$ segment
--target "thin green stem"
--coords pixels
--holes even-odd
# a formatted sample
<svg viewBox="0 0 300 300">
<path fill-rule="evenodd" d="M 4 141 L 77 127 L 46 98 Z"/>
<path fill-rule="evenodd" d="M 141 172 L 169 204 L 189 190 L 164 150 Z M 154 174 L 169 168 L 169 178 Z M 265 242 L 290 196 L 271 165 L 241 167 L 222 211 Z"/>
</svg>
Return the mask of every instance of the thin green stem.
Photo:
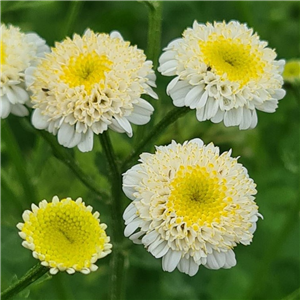
<svg viewBox="0 0 300 300">
<path fill-rule="evenodd" d="M 99 189 L 98 187 L 88 175 L 84 173 L 72 156 L 68 153 L 68 151 L 58 144 L 54 136 L 43 130 L 37 130 L 37 131 L 51 147 L 54 154 L 56 158 L 57 158 L 61 161 L 72 170 L 74 174 L 83 184 L 97 195 L 100 199 L 104 199 L 104 200 L 108 199 L 108 195 L 104 192 Z"/>
<path fill-rule="evenodd" d="M 122 171 L 126 170 L 128 167 L 133 161 L 144 149 L 149 143 L 152 140 L 162 134 L 163 131 L 171 124 L 184 115 L 189 111 L 190 111 L 190 107 L 177 108 L 176 106 L 173 110 L 169 111 L 165 117 L 158 123 L 152 128 L 145 138 L 143 138 L 132 153 L 125 160 L 122 165 L 121 168 Z"/>
<path fill-rule="evenodd" d="M 121 188 L 122 184 L 121 176 L 116 157 L 113 148 L 112 144 L 109 137 L 109 133 L 107 131 L 100 135 L 99 136 L 103 151 L 107 159 L 109 170 L 109 174 L 111 186 L 112 203 L 111 204 L 111 217 L 112 223 L 110 227 L 112 231 L 113 250 L 112 254 L 111 263 L 110 294 L 110 300 L 122 300 L 124 296 L 124 265 L 125 259 L 124 254 L 122 249 L 123 239 L 124 241 L 123 233 L 124 229 L 122 219 L 123 208 L 121 200 L 122 198 L 122 192 Z"/>
<path fill-rule="evenodd" d="M 147 56 L 148 58 L 153 61 L 154 67 L 154 69 L 156 69 L 158 62 L 158 58 L 161 51 L 161 34 L 162 12 L 162 1 L 145 1 L 149 9 L 148 20 L 148 35 Z"/>
<path fill-rule="evenodd" d="M 69 13 L 66 20 L 65 31 L 65 36 L 69 36 L 73 33 L 74 29 L 75 22 L 77 22 L 78 18 L 78 14 L 82 8 L 84 1 L 72 1 L 71 0 L 70 5 Z"/>
<path fill-rule="evenodd" d="M 1 295 L 1 299 L 4 300 L 9 299 L 17 294 L 41 277 L 50 269 L 48 268 L 43 266 L 39 263 L 38 263 L 27 272 L 22 278 L 2 292 Z"/>
</svg>

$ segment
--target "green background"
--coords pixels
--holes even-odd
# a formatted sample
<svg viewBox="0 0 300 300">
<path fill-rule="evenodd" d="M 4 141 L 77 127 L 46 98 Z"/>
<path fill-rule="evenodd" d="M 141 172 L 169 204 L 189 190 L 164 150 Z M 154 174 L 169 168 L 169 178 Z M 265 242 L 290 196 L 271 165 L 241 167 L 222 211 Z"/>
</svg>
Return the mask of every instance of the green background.
<svg viewBox="0 0 300 300">
<path fill-rule="evenodd" d="M 235 248 L 238 265 L 232 269 L 213 271 L 201 266 L 196 276 L 190 277 L 177 271 L 167 273 L 162 271 L 161 260 L 156 259 L 141 246 L 130 244 L 127 250 L 126 287 L 125 294 L 127 299 L 173 299 L 223 299 L 300 299 L 299 286 L 299 130 L 299 88 L 286 85 L 287 95 L 280 103 L 276 113 L 270 114 L 258 112 L 258 127 L 252 130 L 244 131 L 209 122 L 197 122 L 194 110 L 169 127 L 154 144 L 158 145 L 167 144 L 173 139 L 180 142 L 199 136 L 205 143 L 214 142 L 223 152 L 232 148 L 234 157 L 240 156 L 239 161 L 245 166 L 256 183 L 258 192 L 256 200 L 264 219 L 258 221 L 258 227 L 251 245 L 247 247 L 240 245 Z M 23 248 L 15 226 L 21 219 L 22 212 L 30 207 L 31 202 L 37 203 L 43 199 L 51 199 L 55 194 L 61 198 L 69 196 L 75 199 L 81 195 L 85 202 L 101 212 L 101 221 L 110 224 L 108 208 L 72 174 L 69 169 L 53 156 L 49 146 L 24 118 L 10 116 L 1 122 L 2 132 L 1 213 L 2 241 L 1 248 L 2 260 L 1 271 L 2 289 L 21 276 L 37 262 L 31 255 L 31 251 Z M 71 1 L 15 2 L 2 1 L 2 22 L 20 27 L 23 32 L 34 31 L 44 38 L 50 46 L 75 32 L 81 35 L 87 27 L 97 32 L 120 31 L 124 38 L 140 48 L 147 50 L 148 9 L 144 3 L 132 1 L 110 2 L 100 1 L 82 2 L 78 5 Z M 180 36 L 184 29 L 191 27 L 194 19 L 201 23 L 236 20 L 245 22 L 257 32 L 262 39 L 268 41 L 270 47 L 276 49 L 279 58 L 289 59 L 299 57 L 299 21 L 300 7 L 299 2 L 278 1 L 272 2 L 250 1 L 246 2 L 164 1 L 163 6 L 162 47 L 166 46 L 171 40 Z M 109 267 L 110 255 L 98 262 L 99 270 L 87 276 L 82 274 L 69 275 L 61 273 L 37 283 L 19 295 L 15 299 L 76 300 L 108 299 Z M 108 188 L 105 161 L 97 138 L 95 138 L 95 147 L 92 153 L 80 153 L 76 148 L 69 151 L 84 169 L 104 190 Z M 125 157 L 151 125 L 135 128 L 132 140 L 124 134 L 111 133 L 115 149 L 121 160 Z M 161 119 L 172 107 L 172 101 L 165 93 L 166 84 L 171 80 L 158 74 L 157 79 L 159 101 L 149 100 L 156 108 L 151 124 Z M 153 142 L 146 150 L 154 153 Z M 77 9 L 76 19 L 69 17 Z M 124 208 L 130 201 L 124 197 Z"/>
</svg>

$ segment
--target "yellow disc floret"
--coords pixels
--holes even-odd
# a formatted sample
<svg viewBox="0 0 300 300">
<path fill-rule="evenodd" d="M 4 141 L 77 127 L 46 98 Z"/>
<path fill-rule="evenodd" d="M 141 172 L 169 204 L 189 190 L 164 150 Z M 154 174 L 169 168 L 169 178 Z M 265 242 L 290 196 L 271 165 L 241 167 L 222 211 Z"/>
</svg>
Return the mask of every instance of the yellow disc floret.
<svg viewBox="0 0 300 300">
<path fill-rule="evenodd" d="M 259 45 L 254 46 L 245 42 L 240 39 L 226 38 L 215 33 L 212 33 L 206 41 L 199 40 L 199 44 L 202 56 L 202 60 L 217 74 L 220 76 L 227 74 L 228 79 L 233 82 L 239 82 L 240 86 L 244 86 L 250 81 L 260 79 L 264 72 L 265 63 L 263 60 L 263 52 L 259 49 Z"/>
<path fill-rule="evenodd" d="M 81 271 L 87 273 L 96 269 L 96 266 L 92 264 L 99 258 L 104 256 L 110 252 L 111 245 L 109 243 L 109 237 L 105 234 L 106 224 L 100 224 L 100 220 L 98 219 L 99 213 L 91 213 L 92 209 L 89 205 L 87 208 L 80 198 L 74 201 L 69 198 L 60 201 L 55 197 L 52 203 L 47 203 L 45 200 L 41 202 L 39 208 L 33 205 L 33 211 L 26 211 L 23 215 L 25 223 L 17 226 L 21 229 L 20 236 L 24 238 L 23 246 L 29 248 L 34 251 L 33 255 L 42 261 L 42 264 L 48 266 L 53 269 L 53 273 L 58 270 L 66 270 L 70 273 L 77 271 Z"/>
<path fill-rule="evenodd" d="M 212 222 L 220 223 L 220 217 L 229 214 L 224 209 L 230 199 L 229 197 L 225 197 L 225 192 L 227 189 L 225 185 L 221 185 L 225 179 L 221 180 L 217 177 L 215 173 L 210 174 L 205 167 L 195 166 L 196 167 L 188 166 L 187 168 L 181 166 L 171 184 L 171 192 L 167 204 L 169 215 L 172 211 L 176 213 L 176 223 L 180 223 L 184 222 L 188 227 L 193 226 L 198 229 L 198 226 L 211 226 Z"/>
<path fill-rule="evenodd" d="M 111 70 L 112 61 L 108 60 L 107 55 L 99 55 L 94 51 L 87 54 L 81 54 L 77 57 L 71 57 L 68 65 L 62 66 L 63 73 L 59 78 L 73 88 L 79 86 L 84 85 L 87 94 L 90 94 L 93 87 L 96 84 L 102 83 L 101 87 L 103 88 L 104 86 L 103 82 L 105 78 L 105 73 Z"/>
</svg>

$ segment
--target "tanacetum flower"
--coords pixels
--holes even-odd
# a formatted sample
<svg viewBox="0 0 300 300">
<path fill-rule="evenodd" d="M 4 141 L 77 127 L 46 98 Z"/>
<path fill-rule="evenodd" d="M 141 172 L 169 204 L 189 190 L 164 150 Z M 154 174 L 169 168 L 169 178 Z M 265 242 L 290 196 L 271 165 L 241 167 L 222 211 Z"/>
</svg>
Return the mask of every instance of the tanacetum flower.
<svg viewBox="0 0 300 300">
<path fill-rule="evenodd" d="M 283 77 L 286 82 L 293 83 L 300 83 L 300 59 L 294 59 L 287 61 L 283 73 Z"/>
<path fill-rule="evenodd" d="M 38 59 L 44 56 L 44 52 L 49 52 L 49 47 L 46 45 L 44 40 L 34 33 L 27 33 L 27 34 L 20 32 L 20 28 L 9 25 L 1 24 L 0 29 L 0 34 L 1 36 L 0 43 L 0 116 L 3 120 L 11 113 L 20 117 L 28 115 L 28 111 L 24 104 L 29 100 L 29 96 L 25 86 L 24 78 L 26 70 L 31 66 L 37 63 Z"/>
<path fill-rule="evenodd" d="M 113 32 L 109 35 L 95 33 L 88 29 L 82 37 L 75 34 L 72 39 L 68 38 L 57 44 L 36 69 L 32 68 L 28 74 L 30 89 L 33 93 L 32 100 L 35 110 L 32 117 L 32 124 L 39 129 L 46 129 L 50 132 L 58 135 L 58 142 L 62 145 L 70 148 L 76 146 L 83 152 L 93 150 L 93 134 L 99 134 L 109 128 L 118 132 L 125 132 L 132 137 L 132 128 L 130 123 L 141 125 L 148 122 L 153 111 L 153 107 L 140 96 L 145 93 L 155 98 L 157 98 L 151 87 L 155 87 L 155 77 L 151 61 L 147 61 L 143 51 L 123 40 L 122 36 L 117 32 Z"/>
<path fill-rule="evenodd" d="M 174 105 L 179 107 L 186 106 L 196 110 L 196 116 L 199 121 L 210 120 L 215 123 L 224 122 L 225 126 L 237 126 L 241 129 L 254 128 L 257 124 L 257 116 L 256 109 L 270 113 L 275 111 L 279 100 L 284 97 L 285 91 L 281 88 L 283 83 L 281 74 L 284 66 L 284 60 L 275 61 L 276 55 L 275 51 L 267 47 L 267 42 L 259 40 L 259 36 L 245 25 L 233 20 L 229 23 L 199 24 L 195 21 L 192 28 L 186 29 L 183 34 L 183 38 L 176 39 L 169 44 L 159 59 L 160 65 L 158 70 L 165 76 L 176 76 L 168 85 L 167 92 L 173 100 Z"/>
<path fill-rule="evenodd" d="M 18 116 L 24 116 L 28 114 L 28 111 L 24 105 L 29 99 L 29 96 L 25 86 L 24 78 L 27 68 L 37 63 L 38 58 L 43 57 L 45 52 L 49 52 L 49 47 L 46 45 L 44 40 L 34 33 L 30 33 L 26 34 L 21 32 L 19 28 L 11 25 L 7 26 L 3 24 L 0 29 L 1 49 L 1 72 L 0 95 L 0 112 L 1 118 L 6 118 L 11 113 Z"/>
<path fill-rule="evenodd" d="M 239 242 L 247 246 L 252 240 L 259 214 L 257 206 L 254 201 L 254 196 L 257 192 L 255 183 L 249 177 L 246 169 L 233 158 L 230 151 L 219 155 L 219 148 L 210 143 L 206 147 L 200 139 L 195 139 L 181 145 L 173 141 L 170 145 L 157 147 L 155 154 L 143 153 L 140 157 L 140 164 L 134 166 L 124 174 L 123 183 L 123 191 L 133 201 L 126 209 L 123 215 L 126 227 L 124 234 L 135 243 L 142 243 L 153 256 L 157 258 L 162 257 L 162 264 L 163 270 L 171 272 L 177 267 L 181 272 L 194 276 L 201 264 L 210 269 L 231 268 L 237 263 L 233 249 Z"/>
<path fill-rule="evenodd" d="M 31 204 L 32 211 L 26 210 L 23 214 L 24 223 L 19 223 L 16 227 L 20 230 L 19 235 L 23 240 L 22 245 L 27 248 L 33 251 L 33 257 L 40 260 L 42 265 L 49 267 L 51 274 L 55 274 L 59 271 L 65 271 L 70 274 L 76 271 L 87 274 L 98 269 L 95 262 L 99 259 L 111 253 L 111 249 L 110 238 L 106 235 L 105 230 L 107 227 L 104 223 L 100 223 L 99 214 L 97 211 L 92 214 L 92 206 L 86 206 L 80 197 L 75 202 L 70 198 L 63 199 L 60 201 L 58 197 L 54 196 L 51 203 L 44 200 L 40 202 L 38 206 Z"/>
</svg>

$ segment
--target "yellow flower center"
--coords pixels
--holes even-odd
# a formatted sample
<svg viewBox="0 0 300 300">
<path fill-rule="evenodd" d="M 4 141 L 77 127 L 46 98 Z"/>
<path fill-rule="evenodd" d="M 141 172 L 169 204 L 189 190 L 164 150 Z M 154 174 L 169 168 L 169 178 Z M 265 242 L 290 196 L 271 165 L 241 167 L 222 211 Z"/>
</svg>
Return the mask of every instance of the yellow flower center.
<svg viewBox="0 0 300 300">
<path fill-rule="evenodd" d="M 89 95 L 95 84 L 98 84 L 105 80 L 105 73 L 111 70 L 112 62 L 108 59 L 106 55 L 99 55 L 94 51 L 87 54 L 80 54 L 79 56 L 71 58 L 68 65 L 62 67 L 63 73 L 59 78 L 71 87 L 84 86 L 85 90 Z"/>
<path fill-rule="evenodd" d="M 6 59 L 5 46 L 2 40 L 1 42 L 1 65 L 3 65 L 5 63 Z"/>
<path fill-rule="evenodd" d="M 262 53 L 258 48 L 253 45 L 245 44 L 239 39 L 226 38 L 215 33 L 213 33 L 208 37 L 207 41 L 200 40 L 199 43 L 203 61 L 218 75 L 223 76 L 226 72 L 228 80 L 235 82 L 239 82 L 241 87 L 245 85 L 250 81 L 260 79 L 264 71 L 265 64 L 262 58 Z"/>
<path fill-rule="evenodd" d="M 99 222 L 85 206 L 82 202 L 79 204 L 72 200 L 68 199 L 64 199 L 57 203 L 48 203 L 45 208 L 41 208 L 35 213 L 31 213 L 29 221 L 25 223 L 22 230 L 26 235 L 26 240 L 33 239 L 33 243 L 35 247 L 36 252 L 45 256 L 45 261 L 48 262 L 50 267 L 57 267 L 59 264 L 67 268 L 76 266 L 77 271 L 85 267 L 90 267 L 92 256 L 97 253 L 97 249 L 103 249 L 106 237 L 104 230 L 100 226 Z"/>
<path fill-rule="evenodd" d="M 171 184 L 171 193 L 168 199 L 167 206 L 168 211 L 167 214 L 171 215 L 172 213 L 176 213 L 176 223 L 179 224 L 185 222 L 188 227 L 192 226 L 194 230 L 198 230 L 199 227 L 204 225 L 210 227 L 212 222 L 220 223 L 221 216 L 227 216 L 228 212 L 223 209 L 232 201 L 232 198 L 224 196 L 227 189 L 224 184 L 225 179 L 218 179 L 216 171 L 208 171 L 206 167 L 194 166 L 196 167 L 189 166 L 187 167 L 181 166 Z"/>
</svg>

